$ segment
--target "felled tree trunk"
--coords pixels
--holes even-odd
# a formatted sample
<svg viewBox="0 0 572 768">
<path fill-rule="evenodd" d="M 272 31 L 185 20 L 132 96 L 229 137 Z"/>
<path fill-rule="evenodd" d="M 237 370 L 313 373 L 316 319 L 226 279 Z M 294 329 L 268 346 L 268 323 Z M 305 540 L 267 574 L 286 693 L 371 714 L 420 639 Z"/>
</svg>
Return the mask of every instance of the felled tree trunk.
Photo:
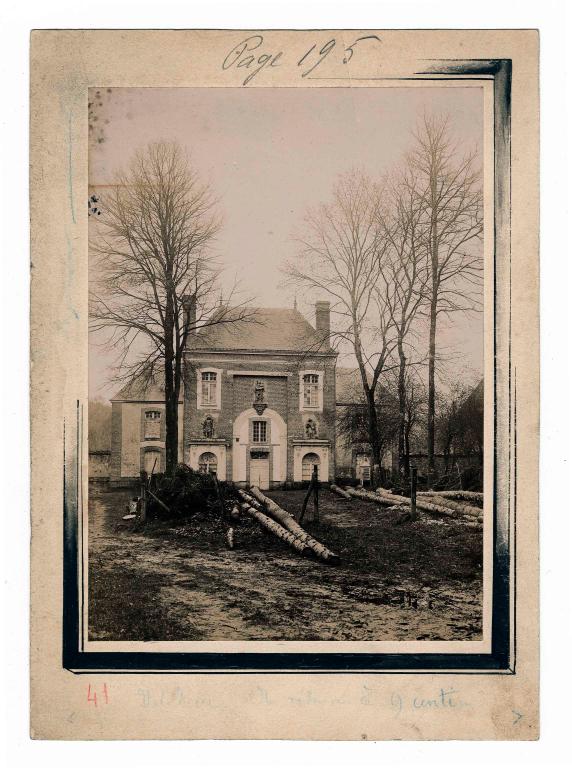
<svg viewBox="0 0 572 768">
<path fill-rule="evenodd" d="M 476 517 L 477 518 L 482 518 L 483 512 L 481 508 L 458 502 L 436 494 L 432 495 L 423 493 L 423 498 L 432 503 L 447 507 L 455 511 L 464 516 Z"/>
<path fill-rule="evenodd" d="M 476 492 L 457 490 L 451 490 L 449 491 L 428 491 L 422 492 L 418 495 L 427 495 L 443 497 L 445 499 L 456 499 L 475 502 L 482 504 L 483 502 L 483 492 Z"/>
<path fill-rule="evenodd" d="M 246 501 L 240 504 L 242 510 L 255 519 L 260 525 L 286 543 L 292 548 L 301 554 L 308 554 L 310 549 L 305 542 L 284 528 L 274 520 L 253 507 Z"/>
<path fill-rule="evenodd" d="M 374 493 L 347 488 L 346 490 L 350 495 L 376 502 L 386 506 L 405 505 L 409 506 L 411 502 L 409 498 L 394 494 L 390 494 L 383 489 L 377 489 Z M 429 502 L 424 500 L 418 496 L 416 507 L 420 510 L 442 516 L 454 518 L 459 516 L 452 510 L 446 507 Z"/>
<path fill-rule="evenodd" d="M 338 563 L 340 559 L 338 555 L 331 551 L 326 547 L 307 533 L 297 522 L 291 514 L 282 508 L 271 499 L 266 496 L 258 488 L 254 487 L 250 489 L 250 493 L 259 503 L 264 505 L 269 514 L 277 520 L 289 531 L 295 535 L 321 559 L 327 562 L 334 564 Z M 242 490 L 238 491 L 243 498 L 248 498 L 248 493 Z"/>
<path fill-rule="evenodd" d="M 344 490 L 338 486 L 334 484 L 330 484 L 330 490 L 343 498 L 347 500 L 351 500 L 352 499 L 351 495 Z"/>
<path fill-rule="evenodd" d="M 304 539 L 309 538 L 309 534 L 304 530 L 291 514 L 282 508 L 271 499 L 267 497 L 256 487 L 252 487 L 250 490 L 251 495 L 260 503 L 264 505 L 270 515 L 278 521 L 286 528 L 296 535 Z"/>
</svg>

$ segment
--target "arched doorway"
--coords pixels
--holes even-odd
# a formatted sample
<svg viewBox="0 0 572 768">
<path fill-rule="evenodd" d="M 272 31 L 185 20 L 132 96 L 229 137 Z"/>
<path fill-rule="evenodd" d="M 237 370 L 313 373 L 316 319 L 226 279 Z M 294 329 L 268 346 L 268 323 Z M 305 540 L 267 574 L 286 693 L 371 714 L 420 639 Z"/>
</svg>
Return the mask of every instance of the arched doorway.
<svg viewBox="0 0 572 768">
<path fill-rule="evenodd" d="M 161 450 L 158 448 L 147 448 L 144 453 L 144 470 L 149 476 L 151 473 L 156 474 L 162 472 L 161 459 Z"/>
<path fill-rule="evenodd" d="M 214 453 L 210 452 L 205 452 L 200 455 L 198 460 L 199 472 L 206 474 L 216 473 L 218 468 L 218 463 L 217 458 Z"/>
<path fill-rule="evenodd" d="M 302 481 L 307 482 L 311 480 L 314 465 L 320 465 L 320 457 L 314 452 L 305 454 L 302 460 Z"/>
<path fill-rule="evenodd" d="M 267 407 L 261 416 L 254 408 L 247 409 L 239 414 L 234 422 L 233 429 L 232 464 L 232 478 L 234 482 L 254 485 L 269 488 L 285 481 L 287 476 L 287 427 L 283 418 L 275 411 Z"/>
</svg>

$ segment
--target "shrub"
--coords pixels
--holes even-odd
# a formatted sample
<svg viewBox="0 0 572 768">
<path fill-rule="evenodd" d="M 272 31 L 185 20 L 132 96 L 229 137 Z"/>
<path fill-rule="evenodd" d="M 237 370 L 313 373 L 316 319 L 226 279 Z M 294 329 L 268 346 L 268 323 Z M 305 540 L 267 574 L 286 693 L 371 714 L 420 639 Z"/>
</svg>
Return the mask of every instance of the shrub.
<svg viewBox="0 0 572 768">
<path fill-rule="evenodd" d="M 342 488 L 348 486 L 353 487 L 357 487 L 360 483 L 359 479 L 354 477 L 348 476 L 337 476 L 335 479 L 335 484 Z"/>
<path fill-rule="evenodd" d="M 181 463 L 176 469 L 172 478 L 162 475 L 154 476 L 151 488 L 152 492 L 170 509 L 169 513 L 150 495 L 147 508 L 149 516 L 159 518 L 183 518 L 205 513 L 220 515 L 221 511 L 214 478 L 210 475 L 198 472 Z M 219 485 L 223 497 L 227 496 L 227 484 L 219 481 Z"/>
</svg>

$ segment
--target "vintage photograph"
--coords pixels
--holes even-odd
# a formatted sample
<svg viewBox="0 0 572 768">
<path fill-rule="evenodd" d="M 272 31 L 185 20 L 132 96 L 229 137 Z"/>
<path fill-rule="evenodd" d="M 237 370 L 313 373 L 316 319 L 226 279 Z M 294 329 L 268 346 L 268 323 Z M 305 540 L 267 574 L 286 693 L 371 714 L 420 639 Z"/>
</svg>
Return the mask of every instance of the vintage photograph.
<svg viewBox="0 0 572 768">
<path fill-rule="evenodd" d="M 484 641 L 487 576 L 488 466 L 491 458 L 484 403 L 493 386 L 486 358 L 487 230 L 485 197 L 487 148 L 484 89 L 479 81 L 431 81 L 373 87 L 251 88 L 89 88 L 89 305 L 88 504 L 84 525 L 87 637 L 88 641 Z"/>
</svg>

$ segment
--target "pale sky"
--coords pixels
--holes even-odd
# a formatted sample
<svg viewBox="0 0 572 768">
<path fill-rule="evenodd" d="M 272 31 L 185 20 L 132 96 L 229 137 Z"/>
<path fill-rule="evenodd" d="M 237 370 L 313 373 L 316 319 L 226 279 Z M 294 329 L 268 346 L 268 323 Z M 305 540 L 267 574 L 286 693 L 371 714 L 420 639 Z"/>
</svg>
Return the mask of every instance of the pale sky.
<svg viewBox="0 0 572 768">
<path fill-rule="evenodd" d="M 175 140 L 188 149 L 195 167 L 219 199 L 224 223 L 214 249 L 227 269 L 229 285 L 237 274 L 246 294 L 252 295 L 256 306 L 293 306 L 293 292 L 279 287 L 281 265 L 296 252 L 292 236 L 301 226 L 306 208 L 328 200 L 337 174 L 359 167 L 375 178 L 391 168 L 411 144 L 414 125 L 423 111 L 448 112 L 455 135 L 470 148 L 483 149 L 483 93 L 481 87 L 303 88 L 255 88 L 129 88 L 101 89 L 103 105 L 96 115 L 105 141 L 90 144 L 90 184 L 112 183 L 115 172 L 129 161 L 134 151 L 155 140 Z M 453 327 L 442 331 L 441 342 L 460 356 L 456 368 L 465 366 L 478 374 L 482 369 L 482 316 L 467 319 L 457 316 Z M 90 396 L 110 396 L 117 387 L 107 385 L 109 358 L 95 345 L 90 346 Z M 313 323 L 312 304 L 323 296 L 298 296 L 298 305 Z"/>
</svg>

